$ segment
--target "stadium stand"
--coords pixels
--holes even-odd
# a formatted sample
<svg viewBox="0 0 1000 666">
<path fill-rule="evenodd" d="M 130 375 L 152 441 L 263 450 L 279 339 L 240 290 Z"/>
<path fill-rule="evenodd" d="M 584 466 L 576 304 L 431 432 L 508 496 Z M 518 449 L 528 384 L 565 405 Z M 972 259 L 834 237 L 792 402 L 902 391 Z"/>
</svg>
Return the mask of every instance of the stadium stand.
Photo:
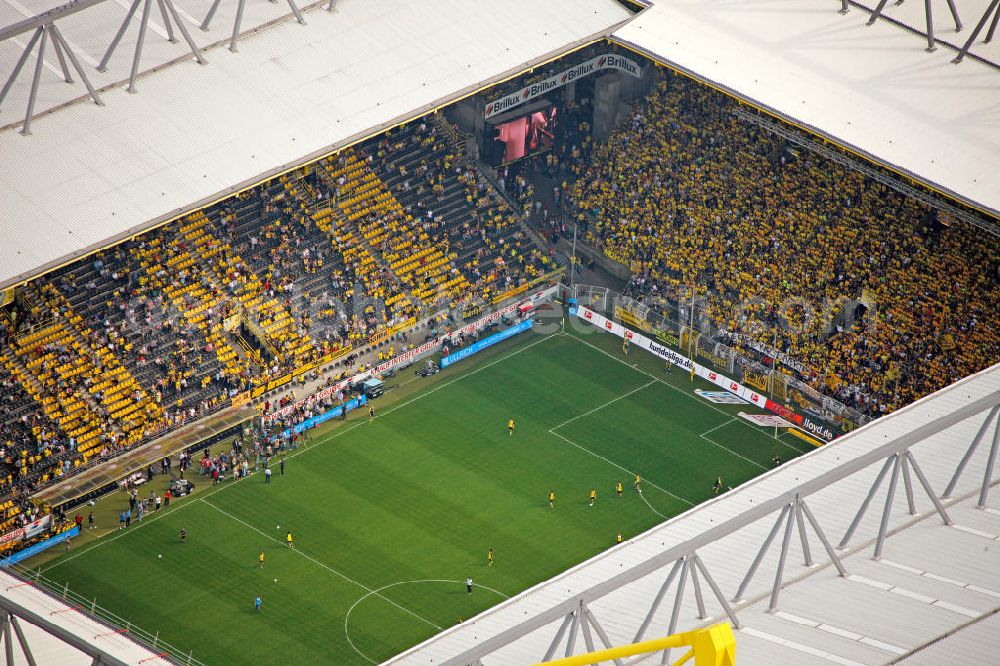
<svg viewBox="0 0 1000 666">
<path fill-rule="evenodd" d="M 678 75 L 668 74 L 590 160 L 576 160 L 584 171 L 571 190 L 588 237 L 605 255 L 637 271 L 630 285 L 632 293 L 680 298 L 694 286 L 708 290 L 708 312 L 716 328 L 725 333 L 746 333 L 770 345 L 776 331 L 780 350 L 804 361 L 811 369 L 811 384 L 872 415 L 884 414 L 983 368 L 1000 354 L 999 281 L 995 270 L 1000 256 L 997 240 L 964 224 L 935 224 L 928 208 L 841 166 L 805 152 L 789 158 L 768 135 L 731 115 L 735 101 Z M 869 303 L 869 311 L 852 328 L 826 335 L 830 314 L 855 300 Z"/>
<path fill-rule="evenodd" d="M 27 284 L 5 311 L 2 332 L 5 343 L 2 373 L 6 477 L 0 483 L 6 493 L 28 483 L 33 490 L 97 457 L 105 459 L 169 428 L 200 418 L 230 404 L 230 398 L 329 361 L 411 328 L 419 318 L 482 297 L 490 300 L 554 268 L 555 260 L 535 246 L 520 228 L 520 217 L 461 153 L 459 137 L 443 122 L 426 120 L 405 125 L 384 136 L 283 175 Z"/>
<path fill-rule="evenodd" d="M 519 225 L 519 216 L 470 161 L 459 154 L 455 144 L 457 137 L 448 135 L 444 123 L 419 122 L 389 132 L 378 144 L 369 144 L 366 151 L 369 160 L 378 165 L 380 178 L 385 182 L 406 216 L 416 215 L 416 221 L 435 245 L 451 248 L 451 266 L 441 285 L 436 277 L 432 285 L 452 302 L 460 300 L 469 293 L 470 279 L 479 295 L 488 300 L 494 296 L 552 269 L 552 262 L 547 254 L 529 242 Z"/>
</svg>

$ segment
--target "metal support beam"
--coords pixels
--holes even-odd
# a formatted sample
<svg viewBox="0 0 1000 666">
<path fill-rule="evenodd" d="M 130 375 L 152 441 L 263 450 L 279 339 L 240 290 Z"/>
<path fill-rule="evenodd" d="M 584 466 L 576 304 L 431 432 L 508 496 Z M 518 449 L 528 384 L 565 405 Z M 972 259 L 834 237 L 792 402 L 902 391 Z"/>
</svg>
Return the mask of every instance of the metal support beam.
<svg viewBox="0 0 1000 666">
<path fill-rule="evenodd" d="M 581 598 L 578 614 L 578 624 L 582 631 L 587 652 L 594 652 L 595 648 L 590 629 L 590 625 L 588 621 L 586 613 L 587 611 L 582 599 Z"/>
<path fill-rule="evenodd" d="M 72 14 L 89 8 L 106 0 L 71 0 L 71 1 L 18 22 L 0 28 L 0 42 L 31 31 L 39 27 L 50 24 L 59 19 Z"/>
<path fill-rule="evenodd" d="M 63 78 L 68 83 L 74 83 L 67 61 L 67 57 L 83 81 L 92 99 L 100 105 L 100 100 L 81 67 L 72 50 L 62 37 L 53 23 L 38 26 L 22 53 L 9 77 L 0 91 L 0 103 L 1 105 L 37 45 L 38 49 L 37 59 L 30 86 L 24 120 L 22 125 L 21 134 L 29 136 L 43 67 L 46 47 L 50 39 L 59 62 Z"/>
<path fill-rule="evenodd" d="M 926 477 L 919 466 L 912 452 L 908 450 L 902 454 L 908 459 L 909 464 L 925 492 L 931 501 L 942 520 L 945 525 L 952 525 L 953 523 L 945 508 L 936 495 Z"/>
<path fill-rule="evenodd" d="M 841 549 L 845 548 L 853 535 L 879 488 L 890 466 L 895 461 L 895 454 L 886 459 L 882 467 L 843 538 L 837 546 Z"/>
<path fill-rule="evenodd" d="M 989 43 L 993 38 L 996 32 L 998 26 L 998 22 L 1000 22 L 1000 9 L 994 13 L 994 15 L 991 24 L 984 41 L 985 43 Z"/>
<path fill-rule="evenodd" d="M 646 631 L 661 603 L 674 578 L 680 570 L 682 563 L 682 559 L 677 559 L 666 579 L 660 588 L 642 624 L 631 642 L 636 643 L 640 642 L 644 636 Z"/>
<path fill-rule="evenodd" d="M 0 91 L 0 104 L 1 106 L 11 87 L 23 68 L 35 45 L 44 32 L 44 26 L 39 26 L 24 49 L 8 79 Z"/>
<path fill-rule="evenodd" d="M 41 27 L 41 37 L 39 43 L 39 48 L 35 70 L 32 80 L 24 122 L 20 133 L 23 135 L 30 135 L 30 126 L 33 113 L 42 71 L 44 64 L 44 57 L 48 36 L 48 31 Z"/>
<path fill-rule="evenodd" d="M 958 482 L 968 463 L 980 444 L 992 421 L 1000 411 L 1000 403 L 991 409 L 988 414 L 959 463 L 941 498 L 946 499 L 950 498 Z"/>
<path fill-rule="evenodd" d="M 889 0 L 880 0 L 879 4 L 875 8 L 866 24 L 866 25 L 871 26 L 881 15 L 882 11 Z"/>
<path fill-rule="evenodd" d="M 158 9 L 167 32 L 167 38 L 170 43 L 178 43 L 173 31 L 172 23 L 166 8 L 164 0 L 157 0 Z"/>
<path fill-rule="evenodd" d="M 994 429 L 994 434 L 985 469 L 984 476 L 977 505 L 977 508 L 982 509 L 986 508 L 986 503 L 992 480 L 994 466 L 996 462 L 998 451 L 1000 448 L 1000 419 L 998 419 Z"/>
<path fill-rule="evenodd" d="M 697 553 L 693 553 L 692 558 L 694 565 L 698 568 L 706 582 L 709 586 L 717 600 L 723 608 L 730 621 L 734 629 L 740 629 L 741 625 L 733 609 L 728 600 L 722 593 L 718 585 L 708 571 L 700 557 Z"/>
<path fill-rule="evenodd" d="M 124 19 L 108 47 L 97 68 L 101 72 L 105 72 L 109 61 L 120 42 L 142 2 L 143 8 L 140 20 L 139 33 L 136 44 L 130 71 L 128 93 L 136 92 L 135 81 L 137 76 L 151 8 L 151 0 L 133 0 Z M 184 38 L 196 61 L 200 64 L 206 64 L 206 60 L 201 51 L 191 38 L 173 3 L 173 0 L 156 0 L 165 17 L 169 14 Z M 176 42 L 169 21 L 166 21 L 169 41 Z"/>
<path fill-rule="evenodd" d="M 881 518 L 873 557 L 877 560 L 880 559 L 886 536 L 888 524 L 889 520 L 900 471 L 902 455 L 898 454 L 893 456 L 893 467 L 888 490 L 884 504 L 883 514 Z"/>
<path fill-rule="evenodd" d="M 135 47 L 133 59 L 130 71 L 129 84 L 126 92 L 133 93 L 137 92 L 135 85 L 147 28 L 151 6 L 151 0 L 144 0 L 142 14 L 140 20 L 139 32 Z"/>
<path fill-rule="evenodd" d="M 605 648 L 609 649 L 613 647 L 613 646 L 605 631 L 591 611 L 587 608 L 585 608 L 585 617 L 599 637 Z M 620 659 L 615 659 L 614 662 L 616 666 L 625 666 L 623 661 Z"/>
<path fill-rule="evenodd" d="M 936 41 L 934 35 L 933 15 L 932 4 L 933 0 L 924 0 L 926 30 L 925 35 L 927 39 L 927 52 L 933 52 L 936 48 Z M 865 25 L 871 26 L 877 19 L 884 17 L 882 13 L 888 0 L 881 0 L 878 4 Z M 951 13 L 956 25 L 956 31 L 960 31 L 963 27 L 953 0 L 947 0 Z M 842 7 L 840 13 L 846 13 L 846 8 L 849 0 L 842 0 Z M 902 4 L 902 0 L 897 0 L 896 5 Z M 919 32 L 918 30 L 910 28 L 913 32 Z"/>
<path fill-rule="evenodd" d="M 771 544 L 776 536 L 779 529 L 786 515 L 790 511 L 791 505 L 787 503 L 782 509 L 772 528 L 769 533 L 754 559 L 747 573 L 739 586 L 736 594 L 733 598 L 734 603 L 740 601 L 747 587 L 752 579 Z"/>
<path fill-rule="evenodd" d="M 10 619 L 11 625 L 15 632 L 23 654 L 29 666 L 37 666 L 34 658 L 20 624 L 15 615 L 11 614 Z"/>
<path fill-rule="evenodd" d="M 192 52 L 198 64 L 207 64 L 207 60 L 201 50 L 194 41 L 189 32 L 185 24 L 182 20 L 172 0 L 163 0 L 164 4 L 171 15 L 189 48 Z"/>
<path fill-rule="evenodd" d="M 954 63 L 960 63 L 968 53 L 970 48 L 989 19 L 994 15 L 994 21 L 988 36 L 991 37 L 997 20 L 994 14 L 1000 6 L 1000 0 L 992 0 L 971 34 L 956 56 L 952 61 Z"/>
<path fill-rule="evenodd" d="M 915 505 L 908 461 L 908 456 L 904 455 L 901 459 L 901 473 L 904 484 L 905 495 L 907 502 L 908 511 L 910 515 L 916 515 L 916 509 Z"/>
<path fill-rule="evenodd" d="M 693 553 L 687 557 L 690 563 L 688 568 L 694 590 L 698 613 L 698 619 L 705 620 L 708 616 L 705 607 L 701 586 L 698 578 L 697 569 L 693 563 Z"/>
<path fill-rule="evenodd" d="M 794 506 L 794 510 L 797 530 L 799 534 L 804 561 L 804 565 L 808 567 L 812 567 L 813 563 L 807 535 L 805 530 L 803 518 L 801 510 L 801 502 L 797 501 Z"/>
<path fill-rule="evenodd" d="M 104 73 L 107 69 L 107 65 L 114 51 L 120 42 L 132 19 L 139 6 L 140 0 L 133 0 L 124 20 L 123 20 L 104 55 L 98 65 L 97 70 Z"/>
<path fill-rule="evenodd" d="M 932 6 L 932 0 L 924 0 L 927 43 L 926 52 L 933 52 L 935 48 L 933 21 Z"/>
<path fill-rule="evenodd" d="M 231 52 L 237 52 L 238 50 L 236 46 L 244 12 L 246 0 L 238 0 L 238 2 L 229 48 Z"/>
<path fill-rule="evenodd" d="M 14 666 L 14 633 L 10 627 L 10 623 L 11 613 L 3 613 L 3 647 L 4 655 L 7 659 L 6 666 Z"/>
<path fill-rule="evenodd" d="M 221 0 L 214 0 L 204 20 L 199 26 L 201 30 L 206 31 L 208 30 L 211 22 L 220 4 Z"/>
<path fill-rule="evenodd" d="M 84 69 L 81 66 L 74 52 L 63 37 L 55 24 L 50 24 L 49 29 L 54 42 L 60 44 L 70 62 L 73 66 L 95 104 L 99 106 L 104 106 L 103 102 L 89 80 Z"/>
<path fill-rule="evenodd" d="M 65 82 L 71 84 L 73 83 L 73 79 L 70 73 L 61 45 L 53 36 L 51 31 L 52 25 L 50 24 L 45 27 L 52 42 L 63 76 Z"/>
<path fill-rule="evenodd" d="M 816 534 L 841 577 L 847 577 L 847 572 L 834 548 L 827 538 L 808 506 L 804 500 L 800 500 L 800 508 Z"/>
<path fill-rule="evenodd" d="M 794 509 L 790 508 L 787 514 L 786 521 L 779 558 L 771 593 L 768 611 L 776 610 L 778 597 L 780 592 L 781 584 L 793 527 L 793 519 Z"/>
<path fill-rule="evenodd" d="M 690 565 L 688 556 L 684 556 L 680 561 L 682 565 L 674 602 L 668 627 L 667 635 L 672 635 L 676 633 L 676 629 L 683 597 L 688 570 Z M 669 660 L 670 648 L 664 650 L 661 662 L 661 666 L 668 664 Z"/>
<path fill-rule="evenodd" d="M 580 615 L 576 610 L 572 615 L 572 620 L 570 625 L 569 634 L 564 654 L 565 657 L 573 656 L 572 655 L 575 648 L 576 636 L 580 623 Z"/>
<path fill-rule="evenodd" d="M 307 24 L 300 10 L 296 4 L 294 0 L 287 0 L 289 6 L 296 18 L 297 22 L 301 25 Z"/>
<path fill-rule="evenodd" d="M 230 39 L 229 50 L 235 53 L 238 52 L 237 46 L 245 8 L 246 0 L 238 0 L 237 7 Z M 214 0 L 208 12 L 200 25 L 200 29 L 204 31 L 208 30 L 222 0 Z M 306 24 L 304 17 L 294 0 L 286 0 L 289 7 L 297 22 L 302 25 Z M 326 7 L 327 11 L 332 11 L 334 0 L 330 0 L 330 4 Z M 271 0 L 272 3 L 277 0 Z"/>
<path fill-rule="evenodd" d="M 569 624 L 573 619 L 573 613 L 566 615 L 562 623 L 557 631 L 544 656 L 541 662 L 546 662 L 551 660 L 555 653 Z"/>
<path fill-rule="evenodd" d="M 955 29 L 957 33 L 962 30 L 963 26 L 958 13 L 954 0 L 947 0 L 948 5 L 954 21 L 955 23 Z"/>
</svg>

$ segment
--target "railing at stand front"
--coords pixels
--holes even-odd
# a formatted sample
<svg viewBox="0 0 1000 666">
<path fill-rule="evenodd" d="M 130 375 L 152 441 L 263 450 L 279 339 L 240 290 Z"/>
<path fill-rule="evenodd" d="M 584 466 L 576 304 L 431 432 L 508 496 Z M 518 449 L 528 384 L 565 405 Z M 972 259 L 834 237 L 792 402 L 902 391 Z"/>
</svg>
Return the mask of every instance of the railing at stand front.
<svg viewBox="0 0 1000 666">
<path fill-rule="evenodd" d="M 167 658 L 174 663 L 186 666 L 204 666 L 204 663 L 193 656 L 193 651 L 184 652 L 175 646 L 161 638 L 159 631 L 152 633 L 132 622 L 131 618 L 123 618 L 97 604 L 96 598 L 88 599 L 70 589 L 68 583 L 58 583 L 43 576 L 40 569 L 30 569 L 17 564 L 10 566 L 7 570 L 50 596 L 66 602 L 68 611 L 79 612 L 89 616 L 107 626 L 111 631 L 128 636 L 132 640 L 146 648 Z"/>
</svg>

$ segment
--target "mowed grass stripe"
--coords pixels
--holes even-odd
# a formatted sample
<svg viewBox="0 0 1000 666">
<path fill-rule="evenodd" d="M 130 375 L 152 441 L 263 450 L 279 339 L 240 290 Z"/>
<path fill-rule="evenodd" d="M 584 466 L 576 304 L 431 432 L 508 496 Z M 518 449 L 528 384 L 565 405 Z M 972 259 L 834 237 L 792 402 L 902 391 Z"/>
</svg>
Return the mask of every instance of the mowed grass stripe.
<svg viewBox="0 0 1000 666">
<path fill-rule="evenodd" d="M 575 440 L 599 429 L 605 437 L 586 442 L 611 458 L 625 447 L 649 465 L 648 479 L 672 488 L 680 476 L 667 473 L 687 451 L 720 451 L 697 436 L 720 421 L 718 414 L 658 384 L 650 384 L 650 377 L 567 336 L 519 340 L 480 366 L 473 360 L 445 372 L 466 372 L 380 414 L 372 423 L 362 414 L 307 449 L 287 457 L 286 473 L 265 486 L 261 475 L 214 489 L 200 487 L 197 496 L 255 528 L 251 529 L 192 499 L 125 537 L 61 562 L 50 574 L 110 608 L 209 663 L 269 662 L 277 659 L 297 663 L 364 663 L 387 658 L 437 631 L 393 603 L 444 628 L 497 604 L 500 596 L 484 591 L 469 595 L 456 583 L 404 584 L 416 580 L 462 581 L 467 576 L 510 597 L 610 547 L 618 530 L 629 539 L 687 506 L 661 493 L 632 494 L 630 479 L 622 471 L 555 438 L 548 430 L 634 390 L 633 394 L 558 429 Z M 368 593 L 264 538 L 272 530 L 279 541 L 290 528 L 298 546 L 317 562 L 379 592 L 355 607 L 345 634 L 346 611 Z M 681 403 L 706 427 L 682 430 L 664 443 L 654 435 L 687 418 Z M 613 498 L 613 484 L 620 479 L 630 490 L 622 500 Z M 263 573 L 256 568 L 256 555 L 263 546 L 269 555 Z M 252 599 L 257 592 L 264 596 L 264 613 L 253 614 Z M 589 508 L 586 496 L 592 486 L 600 490 L 598 505 Z M 730 456 L 748 478 L 760 471 Z M 545 496 L 550 489 L 558 493 L 556 510 L 549 510 Z M 496 567 L 486 567 L 486 549 L 496 550 Z M 177 544 L 177 529 L 188 528 L 188 544 Z M 518 421 L 514 437 L 507 436 L 507 418 Z M 659 407 L 643 402 L 648 393 L 659 398 Z M 708 488 L 687 480 L 701 497 Z M 711 434 L 727 436 L 729 427 Z"/>
</svg>

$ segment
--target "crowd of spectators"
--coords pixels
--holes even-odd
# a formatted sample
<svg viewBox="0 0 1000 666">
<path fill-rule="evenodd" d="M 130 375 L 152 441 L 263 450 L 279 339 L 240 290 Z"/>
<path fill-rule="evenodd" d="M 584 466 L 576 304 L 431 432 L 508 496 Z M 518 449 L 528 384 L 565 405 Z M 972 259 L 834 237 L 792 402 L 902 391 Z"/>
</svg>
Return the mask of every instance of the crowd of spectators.
<svg viewBox="0 0 1000 666">
<path fill-rule="evenodd" d="M 924 205 L 843 166 L 806 151 L 791 152 L 774 137 L 730 114 L 735 101 L 679 75 L 665 74 L 656 87 L 593 155 L 575 160 L 563 188 L 569 188 L 575 214 L 588 239 L 611 258 L 633 268 L 635 276 L 628 287 L 634 294 L 686 299 L 693 289 L 706 295 L 708 314 L 719 331 L 748 334 L 770 346 L 776 337 L 779 349 L 807 364 L 812 385 L 874 415 L 886 413 L 997 361 L 1000 356 L 1000 242 L 965 223 L 944 224 Z M 867 311 L 847 330 L 829 329 L 834 316 L 845 304 L 866 303 Z"/>
<path fill-rule="evenodd" d="M 0 409 L 3 415 L 0 492 L 33 489 L 83 466 L 90 458 L 105 459 L 169 429 L 202 417 L 232 403 L 232 398 L 322 359 L 339 358 L 339 374 L 356 369 L 356 351 L 378 339 L 380 360 L 410 346 L 404 327 L 444 307 L 463 311 L 469 298 L 487 299 L 552 269 L 555 263 L 522 233 L 518 216 L 464 155 L 455 137 L 430 120 L 411 124 L 335 156 L 277 178 L 56 271 L 20 289 L 16 300 L 0 310 Z"/>
</svg>

